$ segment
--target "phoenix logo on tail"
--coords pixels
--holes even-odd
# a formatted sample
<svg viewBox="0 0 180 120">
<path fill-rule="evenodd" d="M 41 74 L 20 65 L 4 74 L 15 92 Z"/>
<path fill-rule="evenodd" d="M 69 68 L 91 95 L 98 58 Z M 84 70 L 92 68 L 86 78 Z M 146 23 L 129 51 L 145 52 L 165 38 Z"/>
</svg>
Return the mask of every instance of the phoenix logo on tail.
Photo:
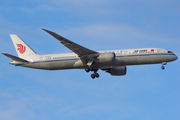
<svg viewBox="0 0 180 120">
<path fill-rule="evenodd" d="M 26 50 L 26 46 L 24 46 L 21 44 L 17 44 L 17 48 L 18 46 L 17 51 L 18 49 L 19 53 L 23 54 Z"/>
</svg>

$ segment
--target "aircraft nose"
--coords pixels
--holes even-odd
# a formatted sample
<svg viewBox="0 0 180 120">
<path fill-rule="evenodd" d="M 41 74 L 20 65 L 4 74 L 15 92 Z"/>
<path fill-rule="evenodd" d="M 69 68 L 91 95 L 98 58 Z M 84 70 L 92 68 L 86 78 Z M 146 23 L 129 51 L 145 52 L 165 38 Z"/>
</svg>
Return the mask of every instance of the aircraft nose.
<svg viewBox="0 0 180 120">
<path fill-rule="evenodd" d="M 178 58 L 175 54 L 174 57 L 175 59 L 173 60 L 177 60 Z"/>
<path fill-rule="evenodd" d="M 173 56 L 170 58 L 174 61 L 178 59 L 178 58 L 174 53 Z"/>
</svg>

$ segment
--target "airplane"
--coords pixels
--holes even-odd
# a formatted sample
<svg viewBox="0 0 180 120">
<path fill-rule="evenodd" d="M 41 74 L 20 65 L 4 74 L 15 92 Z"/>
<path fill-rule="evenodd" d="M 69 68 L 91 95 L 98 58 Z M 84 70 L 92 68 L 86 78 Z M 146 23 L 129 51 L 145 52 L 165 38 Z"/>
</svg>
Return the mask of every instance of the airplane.
<svg viewBox="0 0 180 120">
<path fill-rule="evenodd" d="M 165 69 L 164 65 L 166 65 L 168 61 L 169 62 L 177 60 L 178 58 L 174 53 L 168 50 L 159 48 L 148 48 L 128 49 L 118 50 L 98 51 L 94 51 L 84 47 L 61 36 L 51 31 L 42 28 L 42 29 L 57 39 L 62 44 L 71 50 L 72 53 L 55 54 L 41 55 L 38 54 L 32 49 L 21 39 L 16 35 L 14 34 L 10 34 L 10 36 L 12 40 L 15 47 L 17 53 L 19 57 L 14 56 L 6 53 L 1 53 L 15 61 L 9 63 L 13 65 L 25 67 L 38 69 L 51 70 L 75 69 L 83 69 L 87 72 L 91 71 L 94 72 L 91 76 L 94 80 L 94 78 L 98 78 L 100 75 L 96 72 L 100 69 L 107 72 L 114 76 L 121 76 L 126 75 L 127 71 L 126 65 L 127 66 L 132 65 L 155 64 L 161 63 L 162 65 L 161 69 Z"/>
</svg>

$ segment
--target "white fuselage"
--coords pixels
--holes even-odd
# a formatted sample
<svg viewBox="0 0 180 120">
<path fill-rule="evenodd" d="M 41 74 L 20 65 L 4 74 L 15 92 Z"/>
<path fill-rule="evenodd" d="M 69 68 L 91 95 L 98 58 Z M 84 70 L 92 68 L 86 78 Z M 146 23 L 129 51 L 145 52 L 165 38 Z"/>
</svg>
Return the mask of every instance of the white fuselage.
<svg viewBox="0 0 180 120">
<path fill-rule="evenodd" d="M 165 49 L 155 48 L 145 48 L 141 49 L 130 49 L 118 50 L 98 51 L 98 53 L 113 52 L 115 53 L 116 57 L 115 61 L 111 63 L 112 62 L 106 63 L 101 63 L 101 62 L 93 64 L 93 68 L 100 69 L 114 68 L 117 67 L 129 65 L 133 65 L 150 64 L 155 64 L 165 62 L 169 62 L 173 61 L 177 59 L 177 56 L 173 53 L 172 52 Z M 20 66 L 32 68 L 49 70 L 53 70 L 70 69 L 83 69 L 87 66 L 84 66 L 84 65 L 78 56 L 74 53 L 67 53 L 63 54 L 56 54 L 44 55 L 40 55 L 28 56 L 27 60 L 31 62 L 27 63 L 12 63 L 18 66 Z"/>
</svg>

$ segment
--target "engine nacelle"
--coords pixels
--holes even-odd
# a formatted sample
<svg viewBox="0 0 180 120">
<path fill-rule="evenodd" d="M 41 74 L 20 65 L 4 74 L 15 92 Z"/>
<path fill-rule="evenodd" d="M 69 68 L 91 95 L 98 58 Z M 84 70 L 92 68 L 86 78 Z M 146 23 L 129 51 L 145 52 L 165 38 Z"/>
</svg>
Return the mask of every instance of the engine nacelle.
<svg viewBox="0 0 180 120">
<path fill-rule="evenodd" d="M 109 52 L 105 53 L 100 53 L 98 57 L 100 63 L 101 62 L 109 62 L 113 63 L 115 60 L 115 53 L 113 52 Z"/>
<path fill-rule="evenodd" d="M 121 76 L 126 75 L 126 70 L 127 72 L 126 66 L 121 66 L 123 67 L 111 68 L 106 72 L 108 72 L 112 75 L 117 76 Z"/>
</svg>

